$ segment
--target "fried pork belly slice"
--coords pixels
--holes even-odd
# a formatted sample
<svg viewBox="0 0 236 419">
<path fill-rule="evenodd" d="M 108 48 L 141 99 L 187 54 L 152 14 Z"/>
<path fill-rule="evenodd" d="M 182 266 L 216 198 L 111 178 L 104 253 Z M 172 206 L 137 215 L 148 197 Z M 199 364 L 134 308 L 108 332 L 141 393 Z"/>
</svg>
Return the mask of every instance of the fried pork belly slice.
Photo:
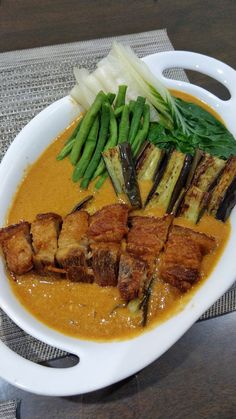
<svg viewBox="0 0 236 419">
<path fill-rule="evenodd" d="M 21 223 L 9 226 L 5 228 L 0 229 L 0 242 L 5 258 L 8 269 L 13 273 L 17 275 L 23 274 L 29 271 L 33 268 L 33 251 L 31 245 L 30 228 L 30 224 L 27 222 L 21 222 Z"/>
<path fill-rule="evenodd" d="M 116 243 L 110 243 L 97 243 L 91 244 L 92 256 L 92 266 L 96 283 L 101 286 L 116 286 L 117 284 L 118 268 L 119 264 L 120 250 L 120 245 Z"/>
<path fill-rule="evenodd" d="M 136 258 L 131 255 L 127 253 L 123 253 L 120 258 L 119 268 L 118 283 L 118 288 L 120 292 L 121 296 L 124 300 L 129 301 L 142 295 L 145 283 L 147 279 L 147 266 L 146 262 Z"/>
<path fill-rule="evenodd" d="M 58 241 L 58 250 L 56 254 L 57 261 L 67 272 L 67 276 L 71 281 L 86 282 L 93 282 L 93 274 L 91 268 L 87 265 L 88 245 L 87 233 L 89 220 L 89 214 L 85 211 L 78 211 L 68 215 L 64 218 L 61 232 Z"/>
<path fill-rule="evenodd" d="M 54 213 L 46 213 L 44 214 L 38 214 L 35 221 L 31 225 L 32 245 L 33 243 L 34 256 L 33 258 L 35 269 L 40 272 L 44 271 L 46 266 L 55 266 L 55 257 L 57 249 L 58 238 L 62 221 L 61 217 Z"/>
<path fill-rule="evenodd" d="M 172 216 L 168 215 L 161 218 L 136 216 L 131 218 L 131 227 L 128 234 L 127 241 L 127 246 L 126 250 L 130 253 L 142 258 L 147 259 L 149 256 L 156 259 L 163 248 L 167 238 L 169 228 L 172 221 Z"/>
<path fill-rule="evenodd" d="M 215 239 L 204 234 L 193 231 L 190 229 L 177 226 L 173 226 L 170 232 L 164 253 L 162 254 L 159 267 L 159 272 L 161 279 L 171 284 L 184 292 L 191 288 L 191 286 L 199 280 L 200 276 L 201 263 L 204 256 L 214 250 L 215 246 L 216 246 Z"/>
<path fill-rule="evenodd" d="M 103 207 L 100 211 L 97 211 L 90 219 L 90 225 L 88 231 L 88 235 L 91 240 L 97 242 L 120 242 L 128 231 L 127 223 L 128 217 L 128 213 L 129 209 L 127 205 L 121 204 L 114 204 Z"/>
</svg>

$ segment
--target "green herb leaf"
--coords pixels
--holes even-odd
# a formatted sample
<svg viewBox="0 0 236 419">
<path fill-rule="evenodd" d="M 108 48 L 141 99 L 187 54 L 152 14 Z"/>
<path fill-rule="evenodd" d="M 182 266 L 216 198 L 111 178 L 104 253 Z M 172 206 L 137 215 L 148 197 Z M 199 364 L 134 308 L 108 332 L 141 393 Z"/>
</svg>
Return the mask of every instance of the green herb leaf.
<svg viewBox="0 0 236 419">
<path fill-rule="evenodd" d="M 160 124 L 155 122 L 150 124 L 148 136 L 148 140 L 158 146 L 158 147 L 168 149 L 172 147 L 184 153 L 194 154 L 195 149 L 198 148 L 213 155 L 227 160 L 232 155 L 236 155 L 236 141 L 232 134 L 227 129 L 224 125 L 208 112 L 199 106 L 192 103 L 185 102 L 180 99 L 175 99 L 179 110 L 180 111 L 188 126 L 188 134 L 184 133 L 180 127 L 170 131 Z"/>
</svg>

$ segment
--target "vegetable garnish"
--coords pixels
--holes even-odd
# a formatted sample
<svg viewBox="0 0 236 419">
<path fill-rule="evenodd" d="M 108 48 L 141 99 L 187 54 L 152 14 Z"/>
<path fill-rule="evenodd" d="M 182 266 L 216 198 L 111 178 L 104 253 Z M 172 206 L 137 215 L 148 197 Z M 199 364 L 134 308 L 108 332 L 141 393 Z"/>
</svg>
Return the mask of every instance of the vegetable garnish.
<svg viewBox="0 0 236 419">
<path fill-rule="evenodd" d="M 212 196 L 208 208 L 208 212 L 215 217 L 220 220 L 225 221 L 229 216 L 232 209 L 236 203 L 236 157 L 231 157 L 227 162 L 217 183 L 212 193 Z"/>
<path fill-rule="evenodd" d="M 101 119 L 101 123 L 98 137 L 96 147 L 94 152 L 93 157 L 88 166 L 86 170 L 82 181 L 80 185 L 82 189 L 86 189 L 98 166 L 101 159 L 101 154 L 103 150 L 107 140 L 108 132 L 110 117 L 110 105 L 106 102 L 102 104 Z"/>
<path fill-rule="evenodd" d="M 83 199 L 78 203 L 76 204 L 70 213 L 71 214 L 77 211 L 78 211 L 86 206 L 88 202 L 89 202 L 95 197 L 92 195 L 90 195 L 88 196 Z"/>
<path fill-rule="evenodd" d="M 156 279 L 155 275 L 153 275 L 149 283 L 145 288 L 143 297 L 139 305 L 139 308 L 142 309 L 143 313 L 142 320 L 142 326 L 145 327 L 147 323 L 148 319 L 149 302 L 152 292 L 152 288 Z"/>
<path fill-rule="evenodd" d="M 97 64 L 97 68 L 91 74 L 85 69 L 73 69 L 78 84 L 72 89 L 71 94 L 87 111 L 57 157 L 58 161 L 68 156 L 75 167 L 72 178 L 75 183 L 81 179 L 80 185 L 82 189 L 86 189 L 91 181 L 95 179 L 94 188 L 99 190 L 109 175 L 117 194 L 126 193 L 132 206 L 140 208 L 141 204 L 138 181 L 147 180 L 154 182 L 144 205 L 158 206 L 170 213 L 179 214 L 196 223 L 208 206 L 211 213 L 217 218 L 226 219 L 232 202 L 234 202 L 234 191 L 236 183 L 223 180 L 214 190 L 212 199 L 218 202 L 220 196 L 222 201 L 219 208 L 211 202 L 212 191 L 216 184 L 227 159 L 236 154 L 236 142 L 233 136 L 222 123 L 211 114 L 199 106 L 174 97 L 162 83 L 154 76 L 145 63 L 138 58 L 130 48 L 115 42 L 109 54 Z M 226 182 L 228 194 L 221 185 Z"/>
<path fill-rule="evenodd" d="M 155 178 L 155 174 L 157 173 L 161 163 L 165 154 L 165 150 L 161 149 L 157 147 L 153 144 L 147 141 L 145 141 L 136 159 L 136 171 L 138 180 L 149 180 L 153 181 Z"/>
<path fill-rule="evenodd" d="M 162 207 L 167 213 L 171 212 L 182 188 L 185 186 L 188 174 L 191 166 L 192 158 L 190 155 L 181 153 L 175 149 L 169 156 L 168 160 L 166 163 L 165 169 L 161 178 L 158 173 L 157 179 L 154 183 L 152 188 L 147 198 L 145 205 L 156 205 Z"/>
<path fill-rule="evenodd" d="M 210 192 L 209 192 L 216 181 L 218 176 L 224 167 L 226 163 L 226 161 L 217 157 L 210 156 L 209 154 L 205 154 L 202 158 L 195 171 L 192 182 L 185 195 L 180 210 L 180 215 L 193 222 L 196 223 L 200 218 L 207 205 L 208 201 L 210 197 Z"/>
<path fill-rule="evenodd" d="M 76 182 L 83 176 L 87 168 L 94 151 L 96 146 L 97 139 L 99 128 L 99 121 L 98 116 L 97 116 L 93 123 L 93 124 L 89 132 L 88 137 L 85 144 L 82 155 L 74 170 L 72 177 L 73 181 Z"/>
<path fill-rule="evenodd" d="M 92 126 L 100 110 L 105 99 L 107 98 L 104 92 L 100 91 L 91 107 L 86 114 L 83 119 L 79 130 L 76 136 L 75 143 L 72 150 L 70 158 L 72 164 L 75 165 L 78 161 L 83 146 L 86 140 Z"/>
<path fill-rule="evenodd" d="M 230 155 L 236 155 L 236 142 L 233 136 L 222 123 L 207 111 L 195 104 L 186 102 L 180 99 L 175 99 L 176 102 L 188 126 L 188 132 L 187 134 L 183 132 L 178 128 L 171 130 L 166 129 L 165 127 L 157 123 L 151 123 L 148 135 L 148 139 L 159 147 L 167 149 L 173 147 L 184 153 L 194 154 L 196 147 L 214 156 L 226 159 L 230 157 Z"/>
<path fill-rule="evenodd" d="M 117 195 L 124 193 L 126 194 L 129 200 L 132 207 L 141 209 L 142 205 L 139 187 L 136 177 L 134 162 L 132 157 L 132 153 L 130 144 L 126 142 L 119 145 L 102 153 L 106 167 L 112 182 Z"/>
</svg>

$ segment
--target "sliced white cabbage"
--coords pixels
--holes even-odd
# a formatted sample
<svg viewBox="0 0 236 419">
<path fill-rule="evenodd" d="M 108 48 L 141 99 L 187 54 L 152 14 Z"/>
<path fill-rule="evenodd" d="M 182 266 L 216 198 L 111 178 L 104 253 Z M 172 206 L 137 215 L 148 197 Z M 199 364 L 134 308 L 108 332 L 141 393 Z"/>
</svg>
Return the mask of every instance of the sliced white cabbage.
<svg viewBox="0 0 236 419">
<path fill-rule="evenodd" d="M 86 79 L 84 82 L 87 86 L 95 95 L 96 96 L 98 92 L 102 90 L 106 93 L 108 93 L 108 92 L 103 84 L 95 77 L 94 73 L 91 73 Z"/>
<path fill-rule="evenodd" d="M 118 87 L 116 81 L 111 74 L 106 68 L 105 66 L 100 66 L 94 71 L 94 75 L 101 83 L 105 88 L 107 92 L 113 92 L 115 88 L 116 92 Z"/>
<path fill-rule="evenodd" d="M 74 100 L 75 99 L 86 111 L 89 107 L 89 105 L 87 100 L 85 96 L 84 95 L 83 89 L 81 89 L 81 85 L 80 87 L 77 83 L 72 89 L 70 92 L 70 94 Z"/>
<path fill-rule="evenodd" d="M 117 93 L 119 85 L 124 84 L 128 86 L 126 97 L 126 101 L 137 98 L 137 96 L 144 96 L 150 105 L 151 111 L 151 121 L 157 121 L 162 120 L 168 127 L 172 128 L 174 122 L 182 128 L 183 132 L 187 132 L 186 124 L 177 107 L 174 99 L 165 87 L 151 72 L 145 63 L 137 57 L 130 47 L 124 46 L 118 42 L 114 42 L 111 50 L 107 57 L 103 58 L 97 65 L 96 69 L 93 73 L 89 73 L 86 69 L 81 69 L 75 68 L 74 71 L 76 79 L 79 84 L 71 91 L 71 95 L 80 103 L 85 106 L 93 101 L 98 92 L 102 89 L 105 93 L 112 92 Z M 88 97 L 85 97 L 87 91 Z"/>
</svg>

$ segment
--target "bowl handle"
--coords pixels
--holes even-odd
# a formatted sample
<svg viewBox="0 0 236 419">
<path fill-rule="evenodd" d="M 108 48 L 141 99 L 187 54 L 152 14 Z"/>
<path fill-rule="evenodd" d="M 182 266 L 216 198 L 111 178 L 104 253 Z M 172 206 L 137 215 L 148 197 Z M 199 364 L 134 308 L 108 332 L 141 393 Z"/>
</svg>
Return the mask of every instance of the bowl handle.
<svg viewBox="0 0 236 419">
<path fill-rule="evenodd" d="M 53 368 L 37 364 L 22 357 L 10 349 L 0 340 L 0 376 L 13 385 L 22 389 L 39 395 L 62 396 L 78 394 L 88 390 L 89 386 L 86 381 L 86 370 L 88 377 L 89 373 L 86 366 L 87 362 L 80 362 L 74 366 L 66 368 Z M 79 377 L 85 377 L 83 381 Z"/>
<path fill-rule="evenodd" d="M 196 53 L 184 51 L 168 51 L 147 56 L 143 59 L 153 73 L 170 89 L 186 91 L 188 93 L 197 97 L 211 106 L 215 111 L 219 113 L 232 133 L 236 134 L 236 129 L 234 121 L 236 110 L 236 71 L 225 63 L 211 57 Z M 181 68 L 196 71 L 207 75 L 215 79 L 224 85 L 229 91 L 231 96 L 229 100 L 222 100 L 210 92 L 200 87 L 190 83 L 168 79 L 163 75 L 163 71 L 170 68 Z"/>
</svg>

